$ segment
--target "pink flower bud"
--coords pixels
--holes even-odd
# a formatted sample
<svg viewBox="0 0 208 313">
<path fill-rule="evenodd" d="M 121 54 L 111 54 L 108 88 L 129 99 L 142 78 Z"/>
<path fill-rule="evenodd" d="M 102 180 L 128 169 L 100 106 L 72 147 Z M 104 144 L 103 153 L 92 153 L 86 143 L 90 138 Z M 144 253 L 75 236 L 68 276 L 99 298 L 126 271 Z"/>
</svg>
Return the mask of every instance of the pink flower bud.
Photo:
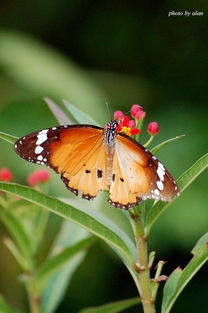
<svg viewBox="0 0 208 313">
<path fill-rule="evenodd" d="M 134 120 L 130 120 L 128 124 L 128 127 L 133 128 L 137 127 L 136 126 L 136 124 Z"/>
<path fill-rule="evenodd" d="M 168 276 L 164 275 L 160 275 L 162 276 L 159 276 L 158 280 L 159 282 L 162 281 L 166 281 L 168 278 Z"/>
<path fill-rule="evenodd" d="M 46 170 L 38 170 L 34 172 L 29 175 L 27 179 L 28 185 L 33 186 L 37 185 L 39 183 L 47 182 L 49 180 L 50 176 L 48 171 Z"/>
<path fill-rule="evenodd" d="M 12 174 L 10 170 L 11 169 L 5 168 L 1 168 L 0 171 L 0 181 L 11 181 L 12 179 Z"/>
<path fill-rule="evenodd" d="M 159 131 L 159 126 L 157 122 L 150 122 L 148 125 L 147 130 L 149 134 L 155 136 Z"/>
<path fill-rule="evenodd" d="M 120 120 L 124 119 L 124 113 L 121 111 L 115 111 L 113 115 L 115 120 L 119 120 L 120 118 Z"/>
<path fill-rule="evenodd" d="M 145 117 L 146 113 L 142 110 L 138 110 L 135 115 L 135 117 L 138 121 L 139 120 L 143 117 Z"/>
<path fill-rule="evenodd" d="M 143 109 L 140 105 L 136 104 L 135 104 L 131 106 L 131 115 L 135 117 L 136 113 L 141 110 L 143 111 Z"/>
</svg>

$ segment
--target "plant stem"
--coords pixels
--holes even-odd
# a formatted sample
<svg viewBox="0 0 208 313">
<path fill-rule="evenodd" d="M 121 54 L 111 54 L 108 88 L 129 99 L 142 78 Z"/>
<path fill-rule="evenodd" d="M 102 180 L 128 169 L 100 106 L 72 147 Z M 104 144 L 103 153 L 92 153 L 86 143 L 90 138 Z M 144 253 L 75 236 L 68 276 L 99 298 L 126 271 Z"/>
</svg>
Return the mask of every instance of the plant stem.
<svg viewBox="0 0 208 313">
<path fill-rule="evenodd" d="M 151 135 L 149 139 L 143 146 L 146 147 L 150 145 L 150 144 L 153 140 L 155 136 Z"/>
<path fill-rule="evenodd" d="M 32 276 L 26 283 L 26 287 L 28 295 L 30 307 L 30 312 L 33 313 L 41 313 L 40 308 L 40 295 L 36 292 L 34 284 L 34 280 Z"/>
<path fill-rule="evenodd" d="M 138 257 L 138 261 L 136 264 L 136 269 L 138 273 L 139 291 L 141 299 L 143 306 L 144 313 L 155 313 L 155 310 L 154 301 L 152 297 L 150 275 L 150 270 L 148 264 L 149 263 L 148 256 L 148 245 L 147 238 L 145 235 L 143 225 L 141 219 L 141 217 L 136 210 L 137 209 L 133 209 L 133 213 L 132 216 L 134 223 L 134 230 L 137 249 Z"/>
</svg>

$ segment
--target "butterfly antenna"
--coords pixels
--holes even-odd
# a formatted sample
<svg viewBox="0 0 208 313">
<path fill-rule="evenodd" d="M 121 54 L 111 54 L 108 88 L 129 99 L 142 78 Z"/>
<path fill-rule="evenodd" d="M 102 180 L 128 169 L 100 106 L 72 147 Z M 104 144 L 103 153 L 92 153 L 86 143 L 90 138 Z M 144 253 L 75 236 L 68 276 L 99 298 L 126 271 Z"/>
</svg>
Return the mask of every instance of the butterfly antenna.
<svg viewBox="0 0 208 313">
<path fill-rule="evenodd" d="M 112 115 L 113 115 L 110 109 L 107 101 L 106 100 L 106 105 L 109 116 L 109 119 L 111 119 Z"/>
</svg>

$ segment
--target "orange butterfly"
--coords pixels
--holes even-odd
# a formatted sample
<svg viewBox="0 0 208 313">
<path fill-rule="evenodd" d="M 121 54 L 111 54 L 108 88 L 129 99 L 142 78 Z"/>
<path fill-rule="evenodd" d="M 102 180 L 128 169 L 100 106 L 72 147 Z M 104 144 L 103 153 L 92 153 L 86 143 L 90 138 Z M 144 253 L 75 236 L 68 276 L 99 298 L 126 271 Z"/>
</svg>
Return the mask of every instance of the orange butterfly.
<svg viewBox="0 0 208 313">
<path fill-rule="evenodd" d="M 145 200 L 149 198 L 166 201 L 171 201 L 173 197 L 179 195 L 179 190 L 175 181 L 170 174 L 158 160 L 151 153 L 135 140 L 125 134 L 116 131 L 117 121 L 111 121 L 103 128 L 90 125 L 74 125 L 54 127 L 32 133 L 19 139 L 15 144 L 15 150 L 20 156 L 30 162 L 42 165 L 48 165 L 61 175 L 62 180 L 70 191 L 77 195 L 79 190 L 82 191 L 82 198 L 90 200 L 97 196 L 99 190 L 106 190 L 110 192 L 109 203 L 115 207 L 119 208 L 128 209 L 138 204 L 141 200 Z"/>
</svg>

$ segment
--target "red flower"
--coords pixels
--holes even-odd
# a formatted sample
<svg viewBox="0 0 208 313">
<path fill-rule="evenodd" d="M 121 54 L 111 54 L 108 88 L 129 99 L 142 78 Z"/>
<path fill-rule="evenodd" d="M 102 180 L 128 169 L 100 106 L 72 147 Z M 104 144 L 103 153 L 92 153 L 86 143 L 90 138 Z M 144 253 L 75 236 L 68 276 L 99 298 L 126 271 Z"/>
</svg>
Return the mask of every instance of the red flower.
<svg viewBox="0 0 208 313">
<path fill-rule="evenodd" d="M 30 186 L 34 186 L 40 183 L 47 182 L 49 180 L 50 176 L 49 172 L 46 170 L 38 170 L 32 173 L 28 176 L 27 181 Z"/>
<path fill-rule="evenodd" d="M 159 126 L 157 122 L 150 122 L 148 125 L 147 130 L 149 134 L 155 136 L 159 131 Z"/>
<path fill-rule="evenodd" d="M 133 135 L 140 134 L 141 130 L 136 128 L 132 128 L 134 129 L 131 129 L 131 135 Z"/>
<path fill-rule="evenodd" d="M 122 127 L 129 127 L 130 116 L 129 118 L 129 116 L 125 116 L 122 122 Z"/>
<path fill-rule="evenodd" d="M 131 114 L 134 118 L 136 114 L 136 113 L 141 110 L 143 111 L 143 109 L 140 105 L 136 104 L 135 104 L 131 106 Z"/>
<path fill-rule="evenodd" d="M 129 136 L 135 135 L 140 133 L 140 130 L 136 128 L 135 129 L 136 125 L 136 124 L 134 120 L 130 120 L 130 117 L 125 115 L 123 119 L 119 121 L 119 123 L 117 127 L 117 132 L 121 132 L 124 133 Z M 115 116 L 116 111 L 114 114 L 114 118 Z"/>
<path fill-rule="evenodd" d="M 11 181 L 13 176 L 12 175 L 11 171 L 9 170 L 11 169 L 5 168 L 1 168 L 0 171 L 0 181 Z"/>
</svg>

